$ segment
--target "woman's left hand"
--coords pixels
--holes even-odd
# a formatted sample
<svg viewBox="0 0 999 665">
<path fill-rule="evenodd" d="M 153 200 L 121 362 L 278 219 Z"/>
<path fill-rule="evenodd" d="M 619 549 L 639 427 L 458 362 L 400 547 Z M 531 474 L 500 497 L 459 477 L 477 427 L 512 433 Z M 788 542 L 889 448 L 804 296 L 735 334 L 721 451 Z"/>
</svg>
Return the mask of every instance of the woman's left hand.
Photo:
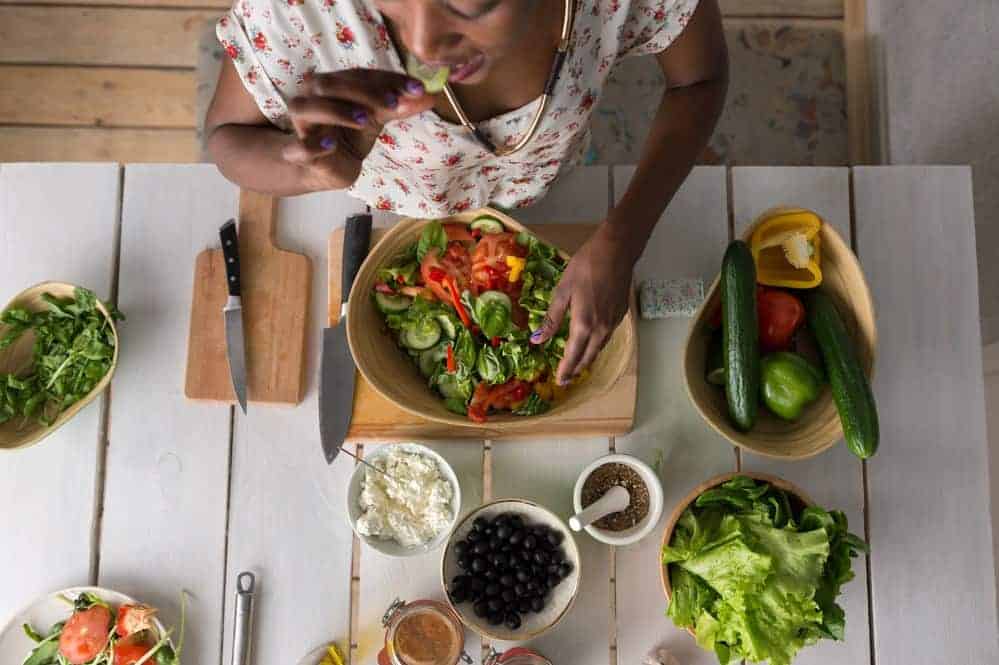
<svg viewBox="0 0 999 665">
<path fill-rule="evenodd" d="M 640 252 L 633 249 L 619 231 L 604 222 L 594 233 L 570 261 L 554 293 L 542 327 L 532 333 L 531 343 L 543 344 L 557 333 L 567 312 L 571 308 L 569 335 L 563 358 L 558 368 L 556 379 L 563 386 L 592 363 L 628 310 L 633 268 Z"/>
</svg>

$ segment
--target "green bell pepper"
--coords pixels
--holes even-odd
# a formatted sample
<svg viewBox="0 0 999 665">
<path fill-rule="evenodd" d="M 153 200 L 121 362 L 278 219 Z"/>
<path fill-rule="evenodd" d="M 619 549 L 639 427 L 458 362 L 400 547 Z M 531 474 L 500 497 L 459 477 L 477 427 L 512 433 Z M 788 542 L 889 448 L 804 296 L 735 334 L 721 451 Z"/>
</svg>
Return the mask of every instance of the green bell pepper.
<svg viewBox="0 0 999 665">
<path fill-rule="evenodd" d="M 818 398 L 823 382 L 822 372 L 799 355 L 791 352 L 777 352 L 763 358 L 761 365 L 763 400 L 767 407 L 776 415 L 784 420 L 793 421 L 797 420 L 806 406 Z"/>
</svg>

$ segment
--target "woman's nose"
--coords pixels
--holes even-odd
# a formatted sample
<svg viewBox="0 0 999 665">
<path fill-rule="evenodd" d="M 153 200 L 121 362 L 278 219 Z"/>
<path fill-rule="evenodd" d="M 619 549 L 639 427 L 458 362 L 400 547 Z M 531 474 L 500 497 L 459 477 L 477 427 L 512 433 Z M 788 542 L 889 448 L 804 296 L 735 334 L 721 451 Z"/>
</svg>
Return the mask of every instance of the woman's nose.
<svg viewBox="0 0 999 665">
<path fill-rule="evenodd" d="M 408 50 L 423 63 L 436 64 L 447 59 L 448 55 L 461 40 L 462 35 L 454 30 L 451 19 L 441 8 L 437 2 L 415 2 L 407 22 L 408 30 L 406 37 Z"/>
</svg>

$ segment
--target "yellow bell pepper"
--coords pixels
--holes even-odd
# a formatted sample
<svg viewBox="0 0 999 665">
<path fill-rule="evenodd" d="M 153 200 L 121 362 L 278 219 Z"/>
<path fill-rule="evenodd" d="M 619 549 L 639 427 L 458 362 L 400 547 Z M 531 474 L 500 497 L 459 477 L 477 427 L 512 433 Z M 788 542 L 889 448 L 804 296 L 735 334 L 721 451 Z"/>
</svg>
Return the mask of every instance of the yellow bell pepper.
<svg viewBox="0 0 999 665">
<path fill-rule="evenodd" d="M 821 219 L 813 212 L 805 210 L 791 210 L 779 213 L 762 221 L 753 233 L 750 242 L 750 247 L 756 266 L 758 283 L 771 286 L 804 289 L 817 287 L 822 282 L 820 242 Z"/>
<path fill-rule="evenodd" d="M 320 665 L 344 665 L 344 661 L 339 649 L 335 643 L 328 645 L 326 654 L 320 663 Z"/>
<path fill-rule="evenodd" d="M 508 279 L 510 283 L 514 283 L 518 281 L 523 271 L 526 264 L 526 259 L 511 255 L 506 256 L 506 263 L 510 270 Z"/>
</svg>

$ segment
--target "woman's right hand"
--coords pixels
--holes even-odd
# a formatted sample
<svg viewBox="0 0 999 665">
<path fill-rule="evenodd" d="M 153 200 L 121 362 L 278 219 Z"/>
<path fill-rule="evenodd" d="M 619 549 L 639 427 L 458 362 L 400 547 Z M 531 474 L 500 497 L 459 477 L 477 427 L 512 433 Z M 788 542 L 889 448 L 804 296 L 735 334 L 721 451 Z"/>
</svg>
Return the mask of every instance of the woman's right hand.
<svg viewBox="0 0 999 665">
<path fill-rule="evenodd" d="M 305 95 L 294 98 L 289 104 L 289 114 L 296 135 L 283 149 L 282 156 L 288 162 L 305 169 L 310 188 L 315 190 L 342 189 L 352 185 L 360 173 L 361 165 L 387 122 L 416 114 L 434 107 L 434 96 L 426 93 L 421 82 L 403 74 L 379 70 L 355 69 L 322 74 L 314 74 L 307 83 Z"/>
</svg>

